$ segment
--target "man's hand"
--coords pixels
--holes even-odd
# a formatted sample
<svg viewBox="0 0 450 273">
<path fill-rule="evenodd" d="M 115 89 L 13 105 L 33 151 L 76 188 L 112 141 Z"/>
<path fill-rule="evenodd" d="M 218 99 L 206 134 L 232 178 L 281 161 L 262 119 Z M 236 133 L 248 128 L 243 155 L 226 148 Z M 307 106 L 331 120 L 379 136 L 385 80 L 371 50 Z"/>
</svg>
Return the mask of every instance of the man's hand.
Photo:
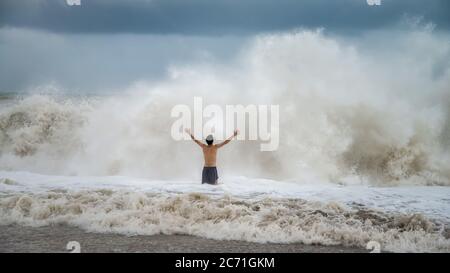
<svg viewBox="0 0 450 273">
<path fill-rule="evenodd" d="M 194 135 L 192 134 L 190 129 L 186 128 L 185 127 L 185 132 L 190 135 L 191 139 L 201 147 L 207 146 L 206 145 L 195 139 Z"/>
<path fill-rule="evenodd" d="M 236 129 L 234 132 L 235 133 L 223 142 L 219 144 L 218 144 L 215 146 L 219 148 L 222 147 L 228 143 L 234 138 L 232 137 L 236 137 L 239 133 L 239 130 Z"/>
</svg>

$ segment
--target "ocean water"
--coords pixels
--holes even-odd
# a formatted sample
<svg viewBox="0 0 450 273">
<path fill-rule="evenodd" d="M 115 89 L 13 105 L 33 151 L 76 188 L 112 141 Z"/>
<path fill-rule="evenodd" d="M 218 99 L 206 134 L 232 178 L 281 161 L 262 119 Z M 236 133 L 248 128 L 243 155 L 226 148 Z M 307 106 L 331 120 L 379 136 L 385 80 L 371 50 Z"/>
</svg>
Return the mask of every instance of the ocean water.
<svg viewBox="0 0 450 273">
<path fill-rule="evenodd" d="M 450 64 L 445 61 L 450 54 L 448 38 L 424 29 L 389 36 L 391 47 L 380 50 L 377 41 L 364 42 L 324 35 L 320 30 L 257 36 L 226 64 L 196 64 L 168 69 L 168 77 L 155 82 L 138 82 L 119 93 L 94 96 L 82 96 L 50 86 L 2 97 L 0 101 L 0 223 L 38 226 L 62 223 L 79 227 L 89 231 L 131 234 L 186 234 L 221 240 L 243 240 L 255 242 L 300 242 L 308 244 L 341 245 L 365 247 L 368 241 L 378 241 L 385 251 L 448 252 L 450 247 L 448 224 L 450 220 L 450 111 Z M 176 104 L 192 105 L 194 96 L 201 96 L 206 104 L 275 104 L 280 106 L 280 147 L 275 152 L 260 152 L 258 141 L 234 141 L 221 150 L 218 158 L 220 186 L 200 185 L 202 154 L 191 141 L 174 141 L 169 134 L 174 119 L 169 114 Z"/>
<path fill-rule="evenodd" d="M 197 181 L 184 181 L 152 180 L 120 176 L 93 177 L 73 176 L 53 176 L 22 172 L 4 172 L 0 173 L 0 224 L 20 224 L 30 226 L 42 226 L 62 223 L 82 228 L 88 231 L 146 235 L 161 234 L 185 234 L 221 240 L 241 240 L 255 242 L 298 243 L 365 247 L 369 241 L 379 241 L 383 250 L 402 252 L 449 252 L 450 242 L 447 235 L 450 218 L 450 188 L 435 186 L 386 187 L 344 186 L 329 184 L 307 184 L 241 177 L 225 177 L 219 186 L 202 185 Z"/>
</svg>

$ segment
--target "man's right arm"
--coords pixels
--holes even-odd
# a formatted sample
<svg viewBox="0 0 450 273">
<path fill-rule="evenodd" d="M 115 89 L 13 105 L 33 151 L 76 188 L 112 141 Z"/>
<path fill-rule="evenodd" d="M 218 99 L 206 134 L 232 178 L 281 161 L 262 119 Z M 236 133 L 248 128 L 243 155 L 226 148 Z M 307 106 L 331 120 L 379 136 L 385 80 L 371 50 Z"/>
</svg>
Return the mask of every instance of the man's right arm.
<svg viewBox="0 0 450 273">
<path fill-rule="evenodd" d="M 195 138 L 189 129 L 185 129 L 185 132 L 189 134 L 192 140 L 196 143 L 201 147 L 203 147 L 206 145 L 204 144 L 198 140 L 196 139 Z"/>
</svg>

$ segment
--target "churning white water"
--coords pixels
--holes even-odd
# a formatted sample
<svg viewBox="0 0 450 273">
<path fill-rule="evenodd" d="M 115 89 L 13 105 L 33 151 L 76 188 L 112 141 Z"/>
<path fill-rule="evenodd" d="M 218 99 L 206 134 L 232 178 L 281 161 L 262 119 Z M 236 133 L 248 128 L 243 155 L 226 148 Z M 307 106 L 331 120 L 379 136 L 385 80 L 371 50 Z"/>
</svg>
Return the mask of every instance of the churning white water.
<svg viewBox="0 0 450 273">
<path fill-rule="evenodd" d="M 0 191 L 0 223 L 36 226 L 66 224 L 82 228 L 88 231 L 151 235 L 156 234 L 186 234 L 221 240 L 242 240 L 254 242 L 300 243 L 365 247 L 369 241 L 378 241 L 384 251 L 441 252 L 450 252 L 449 227 L 450 187 L 415 187 L 371 188 L 363 186 L 344 186 L 324 184 L 305 184 L 239 177 L 225 177 L 219 186 L 202 185 L 195 181 L 156 181 L 121 176 L 107 177 L 79 177 L 50 176 L 19 172 L 1 172 Z"/>
<path fill-rule="evenodd" d="M 167 81 L 137 83 L 119 95 L 77 98 L 60 95 L 29 95 L 9 100 L 0 104 L 0 151 L 1 187 L 0 218 L 3 224 L 14 222 L 36 225 L 62 222 L 80 226 L 89 230 L 144 234 L 181 233 L 220 239 L 233 239 L 263 242 L 297 242 L 364 246 L 368 240 L 379 240 L 390 251 L 449 251 L 449 244 L 443 224 L 449 220 L 450 152 L 450 44 L 448 38 L 426 30 L 392 33 L 389 46 L 381 48 L 384 42 L 369 37 L 363 41 L 326 36 L 320 30 L 260 36 L 248 43 L 230 64 L 195 64 L 170 69 Z M 197 184 L 202 164 L 201 152 L 192 142 L 172 140 L 170 110 L 177 104 L 192 105 L 194 96 L 201 96 L 206 104 L 276 104 L 280 106 L 280 146 L 276 152 L 260 152 L 258 142 L 236 141 L 219 152 L 219 175 L 227 177 L 217 189 Z"/>
<path fill-rule="evenodd" d="M 103 175 L 122 174 L 161 178 L 191 178 L 201 164 L 198 152 L 191 143 L 173 141 L 170 135 L 170 125 L 176 120 L 170 117 L 170 110 L 178 103 L 192 105 L 194 96 L 201 96 L 206 104 L 280 104 L 280 147 L 276 152 L 260 153 L 257 142 L 235 142 L 232 148 L 225 149 L 220 157 L 220 165 L 239 175 L 302 180 L 306 173 L 327 181 L 345 183 L 349 177 L 355 177 L 369 184 L 429 184 L 450 185 L 449 143 L 450 67 L 448 60 L 450 44 L 432 33 L 421 31 L 404 34 L 402 38 L 391 42 L 397 48 L 378 54 L 376 48 L 366 49 L 354 43 L 324 36 L 321 32 L 302 32 L 258 37 L 237 55 L 234 65 L 224 66 L 202 64 L 170 69 L 170 80 L 151 84 L 140 83 L 131 87 L 121 95 L 107 97 L 79 99 L 38 95 L 28 96 L 0 110 L 0 167 L 9 170 L 29 170 L 53 174 L 86 175 Z"/>
</svg>

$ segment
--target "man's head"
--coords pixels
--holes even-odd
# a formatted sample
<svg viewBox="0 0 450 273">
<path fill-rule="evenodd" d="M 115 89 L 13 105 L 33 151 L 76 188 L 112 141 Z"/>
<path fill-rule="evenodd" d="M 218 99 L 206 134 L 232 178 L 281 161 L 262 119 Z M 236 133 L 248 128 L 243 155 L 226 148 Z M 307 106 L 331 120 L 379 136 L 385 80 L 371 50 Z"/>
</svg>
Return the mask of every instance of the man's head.
<svg viewBox="0 0 450 273">
<path fill-rule="evenodd" d="M 214 140 L 212 135 L 208 135 L 206 138 L 206 142 L 209 146 L 212 145 Z"/>
</svg>

